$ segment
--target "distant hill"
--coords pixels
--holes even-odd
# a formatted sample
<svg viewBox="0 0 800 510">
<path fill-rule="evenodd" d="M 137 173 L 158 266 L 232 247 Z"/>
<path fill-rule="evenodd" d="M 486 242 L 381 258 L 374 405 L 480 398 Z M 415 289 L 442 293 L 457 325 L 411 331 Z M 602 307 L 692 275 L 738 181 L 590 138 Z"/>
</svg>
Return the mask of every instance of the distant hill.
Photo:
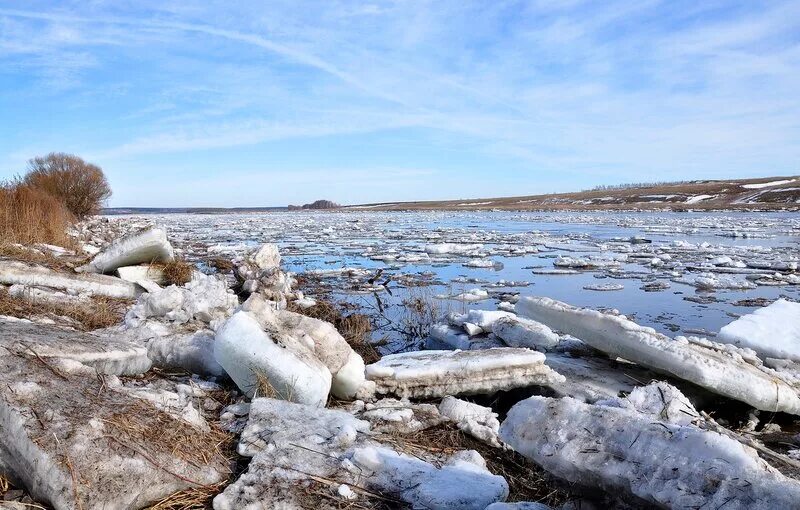
<svg viewBox="0 0 800 510">
<path fill-rule="evenodd" d="M 341 207 L 340 205 L 332 201 L 328 200 L 318 200 L 309 204 L 305 204 L 301 206 L 289 205 L 288 208 L 290 210 L 310 210 L 331 209 L 335 209 Z"/>
<path fill-rule="evenodd" d="M 800 210 L 800 176 L 745 179 L 687 181 L 683 182 L 603 186 L 580 192 L 494 198 L 362 204 L 345 207 L 350 210 L 494 210 L 604 210 L 627 209 L 662 210 L 764 209 L 785 209 Z"/>
</svg>

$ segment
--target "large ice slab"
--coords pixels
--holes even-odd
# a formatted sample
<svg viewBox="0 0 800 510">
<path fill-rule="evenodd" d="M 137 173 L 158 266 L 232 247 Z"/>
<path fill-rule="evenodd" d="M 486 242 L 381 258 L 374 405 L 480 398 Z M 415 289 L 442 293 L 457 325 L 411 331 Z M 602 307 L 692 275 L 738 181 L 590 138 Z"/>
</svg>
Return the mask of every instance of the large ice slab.
<svg viewBox="0 0 800 510">
<path fill-rule="evenodd" d="M 765 358 L 789 359 L 795 361 L 800 361 L 800 304 L 780 299 L 767 306 L 756 310 L 752 313 L 743 316 L 722 328 L 716 338 L 719 342 L 731 344 L 752 349 Z"/>
<path fill-rule="evenodd" d="M 121 267 L 154 262 L 167 262 L 173 260 L 174 256 L 173 248 L 167 239 L 166 231 L 162 228 L 153 227 L 117 240 L 113 242 L 93 258 L 91 262 L 78 268 L 78 272 L 109 273 Z"/>
<path fill-rule="evenodd" d="M 331 386 L 331 374 L 327 367 L 316 357 L 308 345 L 291 336 L 277 338 L 263 329 L 261 323 L 250 312 L 238 311 L 217 330 L 214 346 L 215 358 L 242 391 L 251 397 L 255 395 L 260 383 L 267 383 L 279 398 L 315 406 L 325 406 Z"/>
<path fill-rule="evenodd" d="M 87 367 L 70 360 L 51 358 L 44 363 L 32 354 L 0 354 L 0 427 L 0 450 L 8 467 L 33 497 L 57 510 L 137 509 L 146 507 L 178 491 L 222 481 L 228 474 L 227 460 L 215 448 L 220 438 L 159 409 L 143 399 L 113 387 Z"/>
<path fill-rule="evenodd" d="M 670 418 L 665 420 L 658 409 L 646 409 L 657 400 L 643 397 L 629 408 L 588 404 L 569 398 L 532 397 L 515 405 L 501 426 L 500 438 L 516 450 L 557 476 L 579 485 L 602 488 L 617 495 L 628 494 L 648 504 L 663 508 L 713 508 L 766 510 L 777 508 L 795 508 L 800 500 L 800 483 L 782 475 L 759 459 L 755 451 L 728 437 L 687 424 L 679 424 Z M 657 401 L 663 408 L 667 405 L 659 394 Z M 672 393 L 663 397 L 671 402 Z M 687 406 L 682 400 L 678 405 Z"/>
<path fill-rule="evenodd" d="M 152 366 L 145 348 L 134 343 L 109 337 L 30 322 L 25 320 L 7 321 L 0 319 L 0 356 L 11 353 L 15 354 L 32 355 L 43 359 L 56 358 L 72 360 L 92 368 L 101 374 L 124 375 L 137 375 L 146 372 Z"/>
<path fill-rule="evenodd" d="M 13 261 L 1 260 L 0 265 L 0 284 L 12 285 L 17 284 L 35 287 L 45 287 L 62 290 L 72 294 L 83 294 L 125 299 L 134 299 L 143 292 L 142 288 L 133 283 L 114 277 L 102 275 L 81 275 L 58 272 L 41 266 L 35 266 Z"/>
<path fill-rule="evenodd" d="M 588 344 L 613 356 L 619 357 L 691 382 L 721 395 L 744 402 L 760 410 L 785 412 L 800 415 L 800 398 L 796 381 L 784 379 L 776 372 L 765 367 L 753 353 L 739 350 L 733 346 L 715 343 L 702 339 L 670 338 L 650 328 L 640 326 L 624 317 L 610 315 L 594 310 L 576 307 L 547 298 L 522 298 L 517 305 L 518 313 L 576 337 Z"/>
<path fill-rule="evenodd" d="M 526 349 L 510 348 L 494 348 L 484 350 L 462 351 L 420 351 L 386 355 L 379 361 L 366 367 L 366 379 L 375 382 L 377 394 L 394 394 L 401 397 L 430 398 L 456 395 L 483 394 L 520 387 L 539 385 L 549 385 L 563 381 L 562 377 L 544 364 L 544 354 Z"/>
</svg>

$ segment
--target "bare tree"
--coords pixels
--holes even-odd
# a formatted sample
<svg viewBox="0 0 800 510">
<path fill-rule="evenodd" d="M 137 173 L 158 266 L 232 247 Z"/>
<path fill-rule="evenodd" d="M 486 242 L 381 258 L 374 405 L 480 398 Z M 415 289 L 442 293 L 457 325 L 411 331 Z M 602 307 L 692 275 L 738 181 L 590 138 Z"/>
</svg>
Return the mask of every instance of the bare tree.
<svg viewBox="0 0 800 510">
<path fill-rule="evenodd" d="M 111 195 L 111 190 L 107 180 L 101 168 L 78 157 L 70 154 L 53 152 L 43 157 L 32 158 L 28 164 L 28 172 L 24 179 L 25 184 L 44 190 L 60 200 L 66 205 L 67 209 L 80 219 L 99 212 L 103 204 Z"/>
</svg>

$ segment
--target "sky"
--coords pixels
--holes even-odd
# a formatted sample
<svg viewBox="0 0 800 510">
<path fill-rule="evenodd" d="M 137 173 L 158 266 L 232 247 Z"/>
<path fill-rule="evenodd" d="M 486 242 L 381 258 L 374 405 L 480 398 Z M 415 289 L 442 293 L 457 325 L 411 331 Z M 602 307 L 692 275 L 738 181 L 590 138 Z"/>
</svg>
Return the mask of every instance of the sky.
<svg viewBox="0 0 800 510">
<path fill-rule="evenodd" d="M 0 180 L 24 172 L 27 159 L 53 151 L 73 153 L 104 168 L 114 192 L 109 207 L 278 206 L 328 199 L 345 204 L 411 200 L 510 196 L 587 189 L 599 184 L 735 178 L 800 174 L 800 1 L 759 2 L 698 0 L 361 1 L 82 0 L 57 2 L 0 0 Z"/>
</svg>

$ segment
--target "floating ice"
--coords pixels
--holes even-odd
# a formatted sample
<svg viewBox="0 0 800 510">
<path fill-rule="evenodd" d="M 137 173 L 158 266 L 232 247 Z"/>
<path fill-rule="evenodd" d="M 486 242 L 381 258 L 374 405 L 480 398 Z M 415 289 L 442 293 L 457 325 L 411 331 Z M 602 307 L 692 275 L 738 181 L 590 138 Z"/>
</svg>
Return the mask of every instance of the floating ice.
<svg viewBox="0 0 800 510">
<path fill-rule="evenodd" d="M 779 374 L 763 366 L 754 353 L 741 351 L 730 345 L 716 344 L 704 339 L 688 340 L 684 338 L 672 339 L 649 328 L 640 326 L 622 317 L 605 314 L 594 310 L 574 307 L 551 298 L 522 298 L 517 305 L 517 310 L 521 315 L 532 318 L 562 332 L 575 336 L 588 344 L 613 356 L 617 356 L 689 381 L 724 396 L 745 402 L 758 409 L 800 414 L 800 396 L 795 382 L 781 378 Z"/>
<path fill-rule="evenodd" d="M 781 358 L 800 362 L 800 304 L 780 299 L 766 307 L 760 308 L 750 314 L 745 315 L 722 328 L 715 339 L 720 342 L 753 349 L 762 357 Z"/>
</svg>

